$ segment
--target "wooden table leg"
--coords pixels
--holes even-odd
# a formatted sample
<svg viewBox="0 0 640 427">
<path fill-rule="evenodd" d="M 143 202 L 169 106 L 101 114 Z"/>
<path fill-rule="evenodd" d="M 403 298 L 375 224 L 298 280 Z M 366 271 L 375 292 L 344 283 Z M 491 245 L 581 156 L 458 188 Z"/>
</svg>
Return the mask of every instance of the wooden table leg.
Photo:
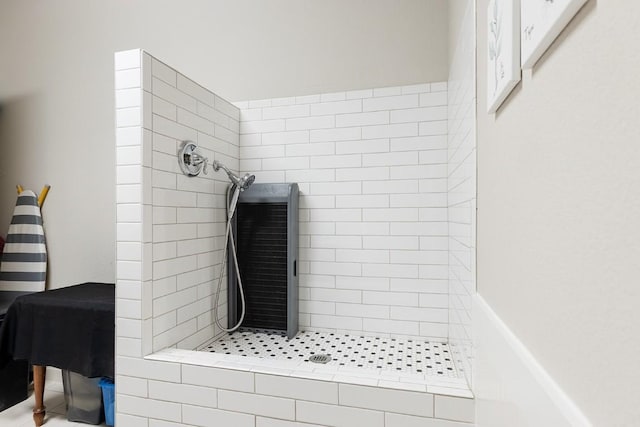
<svg viewBox="0 0 640 427">
<path fill-rule="evenodd" d="M 42 426 L 44 422 L 45 412 L 46 414 L 45 407 L 43 401 L 45 378 L 46 370 L 46 366 L 39 366 L 35 365 L 33 366 L 35 406 L 33 410 L 33 416 L 34 422 L 36 427 Z"/>
</svg>

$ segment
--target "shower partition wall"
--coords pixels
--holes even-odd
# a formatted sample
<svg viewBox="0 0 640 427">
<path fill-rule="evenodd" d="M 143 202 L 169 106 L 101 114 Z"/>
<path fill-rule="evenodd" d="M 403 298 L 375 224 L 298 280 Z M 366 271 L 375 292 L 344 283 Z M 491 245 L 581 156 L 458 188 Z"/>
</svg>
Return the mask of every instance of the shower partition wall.
<svg viewBox="0 0 640 427">
<path fill-rule="evenodd" d="M 450 68 L 448 87 L 448 148 L 447 153 L 448 169 L 447 190 L 448 194 L 449 252 L 449 342 L 459 370 L 463 373 L 470 385 L 472 380 L 473 351 L 472 344 L 472 308 L 476 287 L 476 129 L 475 2 L 467 1 L 464 16 L 456 35 L 457 41 Z"/>
<path fill-rule="evenodd" d="M 220 268 L 224 244 L 225 220 L 225 197 L 228 181 L 224 174 L 213 173 L 190 177 L 182 173 L 176 155 L 184 140 L 197 142 L 199 153 L 213 161 L 220 161 L 237 173 L 239 164 L 239 109 L 143 51 L 135 50 L 116 55 L 117 185 L 117 275 L 119 294 L 125 308 L 137 305 L 129 296 L 140 298 L 142 307 L 119 312 L 119 343 L 127 355 L 144 355 L 169 347 L 193 349 L 221 334 L 213 320 L 214 281 Z M 226 279 L 218 307 L 226 324 Z"/>
<path fill-rule="evenodd" d="M 300 299 L 300 325 L 310 337 L 304 348 L 317 344 L 315 333 L 344 339 L 332 349 L 353 347 L 344 338 L 347 331 L 363 346 L 375 334 L 394 350 L 411 342 L 411 350 L 426 354 L 416 343 L 429 341 L 429 357 L 446 359 L 447 326 L 446 104 L 446 83 L 273 100 L 245 103 L 254 120 L 240 119 L 239 109 L 144 52 L 135 50 L 116 54 L 117 217 L 116 424 L 129 426 L 150 425 L 159 420 L 176 425 L 226 425 L 247 426 L 286 425 L 286 421 L 327 425 L 358 425 L 397 427 L 435 421 L 463 426 L 473 422 L 474 402 L 463 378 L 402 370 L 364 369 L 335 363 L 311 366 L 307 361 L 269 360 L 192 350 L 204 347 L 221 335 L 212 322 L 214 281 L 219 269 L 224 245 L 226 177 L 215 174 L 191 178 L 181 174 L 175 155 L 182 140 L 196 141 L 206 157 L 224 162 L 232 171 L 256 170 L 257 182 L 300 182 L 300 247 L 306 258 L 299 268 L 305 278 Z M 221 295 L 220 313 L 226 313 L 226 295 Z"/>
</svg>

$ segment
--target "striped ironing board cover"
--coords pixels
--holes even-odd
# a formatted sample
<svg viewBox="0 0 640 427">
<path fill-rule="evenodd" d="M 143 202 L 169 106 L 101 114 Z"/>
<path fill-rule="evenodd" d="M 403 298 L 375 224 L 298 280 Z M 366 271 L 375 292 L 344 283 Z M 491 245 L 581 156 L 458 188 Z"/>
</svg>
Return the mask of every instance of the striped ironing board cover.
<svg viewBox="0 0 640 427">
<path fill-rule="evenodd" d="M 36 194 L 29 190 L 25 190 L 18 197 L 2 255 L 0 266 L 0 291 L 27 292 L 35 292 L 44 291 L 45 287 L 47 256 L 42 218 Z"/>
</svg>

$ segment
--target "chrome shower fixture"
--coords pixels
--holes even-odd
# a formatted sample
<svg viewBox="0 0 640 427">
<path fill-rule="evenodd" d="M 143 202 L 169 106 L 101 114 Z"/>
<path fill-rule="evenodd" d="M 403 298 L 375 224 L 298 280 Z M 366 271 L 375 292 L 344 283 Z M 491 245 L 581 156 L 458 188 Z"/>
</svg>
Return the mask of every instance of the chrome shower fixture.
<svg viewBox="0 0 640 427">
<path fill-rule="evenodd" d="M 240 191 L 246 190 L 255 180 L 255 175 L 247 173 L 243 176 L 239 177 L 231 171 L 223 164 L 219 162 L 214 160 L 212 164 L 215 172 L 222 168 L 227 174 L 232 183 L 238 187 Z"/>
<path fill-rule="evenodd" d="M 178 153 L 178 162 L 183 173 L 189 176 L 197 176 L 202 172 L 207 175 L 207 167 L 209 163 L 208 158 L 198 153 L 198 147 L 193 141 L 184 141 Z M 226 172 L 231 182 L 241 191 L 246 190 L 255 180 L 255 175 L 248 173 L 241 177 L 235 174 L 223 164 L 217 161 L 213 161 L 212 165 L 215 172 L 222 168 Z"/>
<path fill-rule="evenodd" d="M 178 162 L 181 169 L 184 174 L 190 176 L 196 176 L 203 172 L 207 175 L 207 169 L 208 159 L 197 152 L 197 146 L 194 142 L 188 141 L 184 141 L 178 152 Z"/>
</svg>

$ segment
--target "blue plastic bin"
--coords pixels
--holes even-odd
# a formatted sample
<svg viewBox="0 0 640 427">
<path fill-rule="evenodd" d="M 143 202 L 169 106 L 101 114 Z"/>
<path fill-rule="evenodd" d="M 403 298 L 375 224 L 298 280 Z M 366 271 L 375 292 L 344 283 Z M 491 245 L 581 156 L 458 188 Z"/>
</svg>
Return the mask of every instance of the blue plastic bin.
<svg viewBox="0 0 640 427">
<path fill-rule="evenodd" d="M 114 402 L 115 400 L 114 385 L 113 381 L 107 378 L 102 378 L 99 383 L 102 390 L 103 404 L 104 402 L 105 419 L 107 426 L 114 426 Z"/>
</svg>

